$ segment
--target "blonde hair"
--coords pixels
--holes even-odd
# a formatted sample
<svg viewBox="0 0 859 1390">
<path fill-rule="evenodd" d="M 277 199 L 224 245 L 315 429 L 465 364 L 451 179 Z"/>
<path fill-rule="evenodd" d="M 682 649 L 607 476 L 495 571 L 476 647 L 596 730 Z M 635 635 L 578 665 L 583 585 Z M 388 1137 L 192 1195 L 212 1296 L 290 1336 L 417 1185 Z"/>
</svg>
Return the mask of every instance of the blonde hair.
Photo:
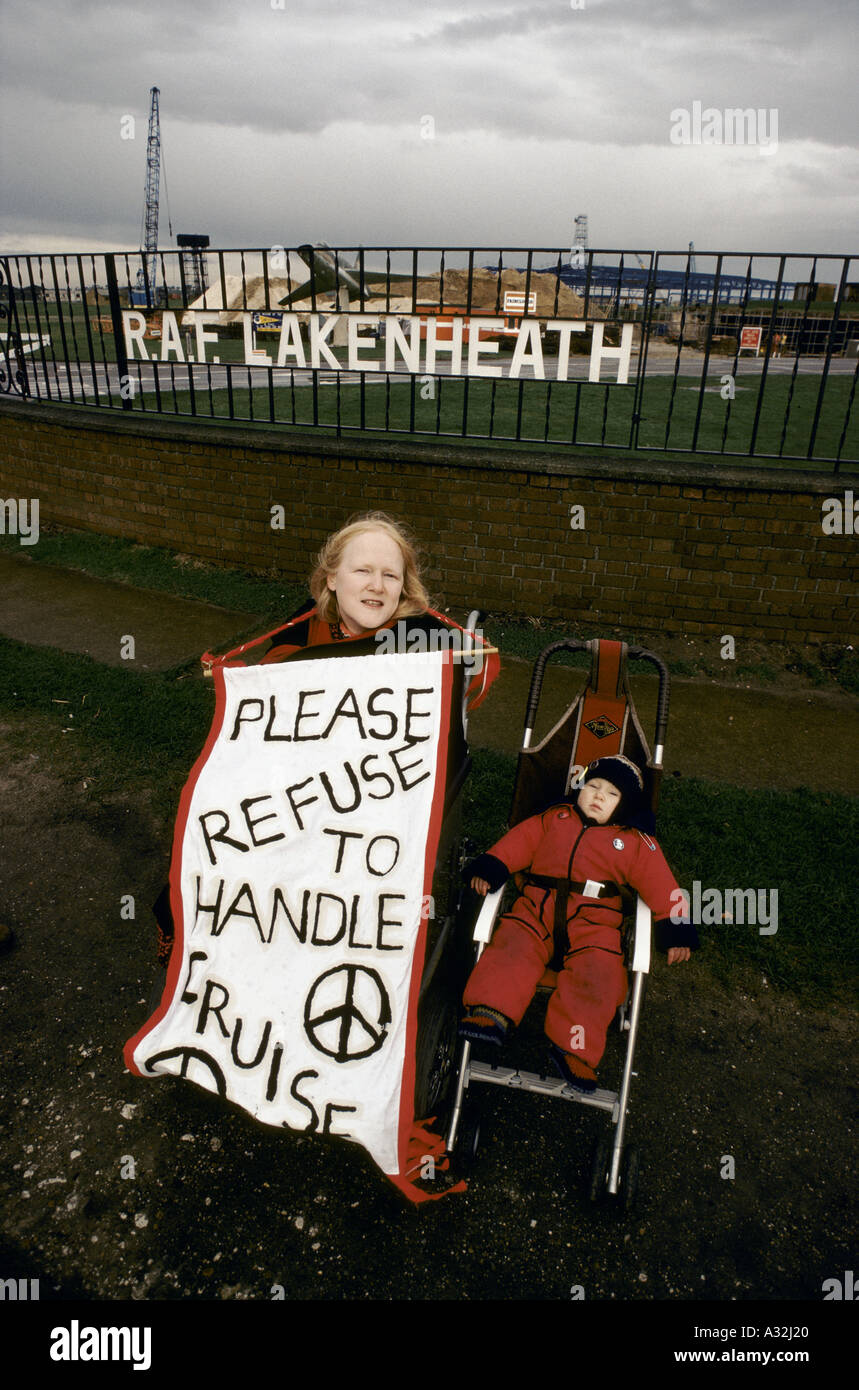
<svg viewBox="0 0 859 1390">
<path fill-rule="evenodd" d="M 374 511 L 355 516 L 340 530 L 328 538 L 320 551 L 310 579 L 311 594 L 316 601 L 316 612 L 323 621 L 336 624 L 340 618 L 336 595 L 327 585 L 328 577 L 339 568 L 346 546 L 358 536 L 368 532 L 381 531 L 398 545 L 403 563 L 403 584 L 399 604 L 391 621 L 425 612 L 430 600 L 419 573 L 419 561 L 415 542 L 404 526 L 384 512 Z"/>
</svg>

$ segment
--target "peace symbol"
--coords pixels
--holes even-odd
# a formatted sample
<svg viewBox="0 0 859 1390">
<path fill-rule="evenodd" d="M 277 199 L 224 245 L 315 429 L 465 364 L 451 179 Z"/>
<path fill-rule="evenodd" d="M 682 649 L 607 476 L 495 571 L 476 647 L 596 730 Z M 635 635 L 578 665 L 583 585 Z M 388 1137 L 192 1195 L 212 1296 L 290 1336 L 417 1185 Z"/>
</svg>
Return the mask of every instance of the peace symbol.
<svg viewBox="0 0 859 1390">
<path fill-rule="evenodd" d="M 392 1019 L 389 997 L 378 973 L 371 968 L 350 964 L 333 968 L 318 978 L 311 989 L 305 1004 L 304 1025 L 308 1038 L 316 1049 L 340 1063 L 370 1056 L 381 1048 L 387 1036 L 387 1026 Z"/>
<path fill-rule="evenodd" d="M 216 1093 L 222 1099 L 226 1099 L 227 1093 L 226 1080 L 222 1069 L 212 1056 L 204 1050 L 188 1046 L 178 1046 L 171 1049 L 161 1051 L 145 1059 L 144 1065 L 148 1073 L 154 1074 L 158 1063 L 180 1057 L 182 1061 L 179 1076 L 187 1079 L 190 1062 L 194 1060 L 206 1067 L 214 1080 Z M 208 1089 L 212 1088 L 201 1082 Z"/>
</svg>

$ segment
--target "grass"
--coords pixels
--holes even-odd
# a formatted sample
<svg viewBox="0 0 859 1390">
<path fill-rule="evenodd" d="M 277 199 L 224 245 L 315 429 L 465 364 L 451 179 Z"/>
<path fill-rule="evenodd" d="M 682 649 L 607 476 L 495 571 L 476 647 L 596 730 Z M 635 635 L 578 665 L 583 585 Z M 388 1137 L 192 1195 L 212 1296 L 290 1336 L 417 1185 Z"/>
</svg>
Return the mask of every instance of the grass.
<svg viewBox="0 0 859 1390">
<path fill-rule="evenodd" d="M 157 764 L 168 777 L 182 776 L 205 740 L 213 707 L 212 685 L 180 673 L 154 674 L 104 666 L 90 658 L 63 653 L 49 647 L 29 646 L 0 636 L 0 708 L 11 713 L 27 712 L 49 717 L 58 727 L 92 739 L 127 768 L 129 776 L 142 775 Z"/>
<path fill-rule="evenodd" d="M 243 570 L 213 566 L 184 555 L 118 538 L 101 536 L 91 533 L 42 527 L 38 546 L 27 549 L 28 557 L 40 563 L 81 571 L 95 577 L 210 603 L 260 616 L 261 620 L 277 620 L 295 609 L 306 596 L 306 588 L 277 577 L 256 576 Z M 20 547 L 14 534 L 0 537 L 0 548 L 19 553 Z"/>
<path fill-rule="evenodd" d="M 851 648 L 840 648 L 824 649 L 821 654 L 821 659 L 825 666 L 817 665 L 798 655 L 787 669 L 808 679 L 815 685 L 821 685 L 827 682 L 827 675 L 832 675 L 841 687 L 851 694 L 859 694 L 859 653 Z"/>
<path fill-rule="evenodd" d="M 705 887 L 749 887 L 778 892 L 778 932 L 762 936 L 756 926 L 719 922 L 702 928 L 710 960 L 726 979 L 735 957 L 758 968 L 776 986 L 811 995 L 830 993 L 849 999 L 859 957 L 859 915 L 856 911 L 854 871 L 856 837 L 859 832 L 859 799 L 800 788 L 792 792 L 750 791 L 696 779 L 672 779 L 665 783 L 659 821 L 660 839 L 683 887 L 690 890 L 695 879 Z"/>
<path fill-rule="evenodd" d="M 598 385 L 584 382 L 492 381 L 446 377 L 406 382 L 381 376 L 356 383 L 323 380 L 316 384 L 273 387 L 236 384 L 232 390 L 179 390 L 183 370 L 178 369 L 176 389 L 161 388 L 161 413 L 296 429 L 361 430 L 420 438 L 439 438 L 506 447 L 513 443 L 545 447 L 598 447 L 628 451 L 634 436 L 634 386 Z M 827 380 L 812 449 L 812 431 L 820 390 L 818 377 L 769 377 L 759 408 L 759 378 L 739 377 L 735 400 L 723 400 L 719 388 L 720 368 L 711 364 L 710 384 L 701 396 L 699 377 L 647 377 L 641 401 L 637 451 L 664 452 L 697 458 L 773 460 L 798 463 L 841 457 L 845 462 L 859 458 L 859 420 L 854 413 L 845 432 L 845 422 L 851 409 L 851 379 L 832 376 Z M 135 409 L 145 413 L 157 409 L 154 395 L 135 396 Z"/>
</svg>

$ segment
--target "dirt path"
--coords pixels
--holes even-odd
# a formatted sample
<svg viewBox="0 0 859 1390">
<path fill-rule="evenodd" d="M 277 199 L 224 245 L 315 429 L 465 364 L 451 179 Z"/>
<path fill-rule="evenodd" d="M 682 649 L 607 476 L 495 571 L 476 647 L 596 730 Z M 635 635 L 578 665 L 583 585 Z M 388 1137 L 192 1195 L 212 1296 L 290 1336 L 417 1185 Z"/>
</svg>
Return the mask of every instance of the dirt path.
<svg viewBox="0 0 859 1390">
<path fill-rule="evenodd" d="M 493 1091 L 485 1097 L 486 1147 L 466 1196 L 448 1198 L 420 1216 L 406 1207 L 357 1148 L 268 1131 L 184 1082 L 140 1080 L 124 1073 L 120 1048 L 144 1019 L 155 976 L 148 911 L 163 870 L 171 827 L 155 820 L 143 791 L 109 791 L 72 741 L 38 720 L 20 718 L 0 724 L 0 788 L 6 813 L 0 831 L 4 916 L 15 928 L 18 946 L 0 959 L 5 1092 L 0 1113 L 7 1162 L 0 1185 L 3 1239 L 0 1275 L 39 1277 L 44 1298 L 129 1299 L 270 1299 L 276 1285 L 291 1299 L 566 1299 L 577 1285 L 587 1300 L 807 1300 L 820 1303 L 823 1282 L 856 1267 L 850 1221 L 854 1202 L 851 1061 L 856 1049 L 856 1022 L 840 1010 L 810 1011 L 749 975 L 729 993 L 711 978 L 704 959 L 682 972 L 658 964 L 650 981 L 629 1132 L 646 1156 L 641 1201 L 633 1219 L 589 1205 L 584 1194 L 592 1142 L 603 1118 L 577 1107 Z M 523 1063 L 540 1065 L 543 1044 L 533 1028 L 520 1044 Z M 123 920 L 121 903 L 127 893 L 135 898 L 136 918 Z"/>
</svg>

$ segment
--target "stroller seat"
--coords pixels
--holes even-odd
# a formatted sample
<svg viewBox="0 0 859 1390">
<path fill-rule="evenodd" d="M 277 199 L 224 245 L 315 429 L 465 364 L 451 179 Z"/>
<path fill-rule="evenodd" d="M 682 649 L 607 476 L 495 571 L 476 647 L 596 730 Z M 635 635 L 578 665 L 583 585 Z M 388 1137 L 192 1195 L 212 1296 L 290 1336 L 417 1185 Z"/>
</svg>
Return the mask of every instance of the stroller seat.
<svg viewBox="0 0 859 1390">
<path fill-rule="evenodd" d="M 565 641 L 547 647 L 536 661 L 527 703 L 523 737 L 518 759 L 509 823 L 510 828 L 565 798 L 580 785 L 590 761 L 613 754 L 622 754 L 637 765 L 644 780 L 644 798 L 655 813 L 657 803 L 668 709 L 669 681 L 666 665 L 654 653 L 612 640 Z M 601 1140 L 592 1166 L 591 1196 L 617 1195 L 622 1187 L 625 1204 L 632 1205 L 637 1174 L 637 1156 L 632 1148 L 627 1152 L 621 1176 L 625 1119 L 645 973 L 649 972 L 651 918 L 647 906 L 635 898 L 632 933 L 627 933 L 628 966 L 631 978 L 627 999 L 620 1011 L 620 1025 L 627 1041 L 623 1075 L 617 1092 L 599 1089 L 584 1094 L 560 1080 L 472 1059 L 472 1043 L 463 1042 L 455 1099 L 448 1132 L 448 1150 L 473 1159 L 477 1143 L 473 1102 L 465 1100 L 472 1083 L 491 1084 L 550 1095 L 603 1109 L 610 1114 L 615 1133 L 612 1144 Z M 532 740 L 546 667 L 551 658 L 562 651 L 586 651 L 592 660 L 585 685 L 548 733 L 533 747 Z M 653 751 L 652 755 L 633 703 L 628 680 L 628 660 L 642 660 L 655 667 L 659 680 Z M 485 896 L 473 929 L 478 960 L 492 933 L 505 889 L 501 889 Z M 542 991 L 553 990 L 557 984 L 558 942 L 555 955 L 537 986 Z"/>
</svg>

